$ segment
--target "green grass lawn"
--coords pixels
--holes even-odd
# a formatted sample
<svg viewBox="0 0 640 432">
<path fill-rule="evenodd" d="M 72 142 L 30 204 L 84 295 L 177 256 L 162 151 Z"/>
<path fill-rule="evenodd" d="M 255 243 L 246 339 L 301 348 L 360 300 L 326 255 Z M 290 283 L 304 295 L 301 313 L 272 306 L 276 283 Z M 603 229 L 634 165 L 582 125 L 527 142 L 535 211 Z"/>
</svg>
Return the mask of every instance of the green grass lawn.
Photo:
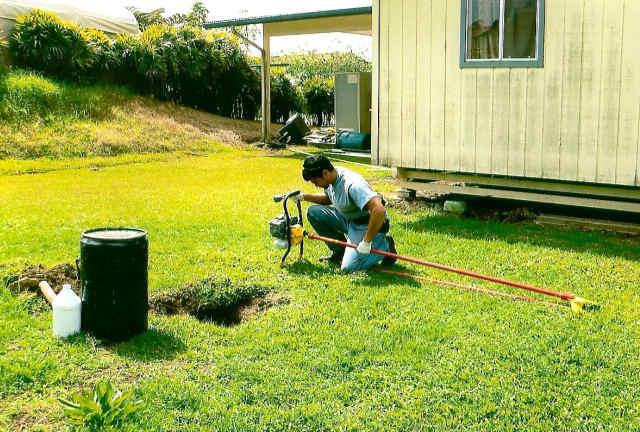
<svg viewBox="0 0 640 432">
<path fill-rule="evenodd" d="M 47 172 L 31 175 L 0 175 L 0 275 L 7 276 L 29 263 L 55 264 L 72 261 L 79 253 L 80 232 L 91 227 L 122 225 L 142 227 L 150 234 L 150 293 L 173 290 L 211 275 L 265 285 L 290 298 L 290 302 L 266 311 L 237 326 L 227 327 L 199 321 L 191 317 L 150 315 L 150 331 L 125 343 L 105 346 L 82 334 L 66 341 L 52 338 L 50 313 L 30 298 L 15 296 L 0 286 L 0 430 L 65 430 L 65 424 L 57 400 L 109 376 L 120 389 L 134 388 L 146 404 L 132 425 L 134 430 L 162 431 L 341 430 L 640 430 L 640 385 L 638 289 L 640 278 L 640 240 L 611 235 L 478 221 L 441 215 L 428 208 L 411 212 L 390 211 L 399 252 L 580 295 L 600 302 L 602 311 L 575 316 L 567 310 L 517 302 L 376 274 L 344 275 L 315 261 L 324 252 L 322 243 L 306 243 L 306 262 L 291 260 L 288 268 L 277 267 L 281 251 L 272 249 L 266 222 L 281 211 L 270 196 L 301 186 L 300 160 L 287 155 L 217 146 L 206 158 L 169 153 L 150 159 L 132 161 L 121 155 L 105 166 L 91 159 L 75 165 L 36 160 L 28 162 L 34 171 L 43 166 Z M 459 281 L 464 279 L 406 265 L 407 271 Z M 381 172 L 355 168 L 376 182 L 384 181 Z"/>
<path fill-rule="evenodd" d="M 566 308 L 551 308 L 374 273 L 347 276 L 316 261 L 326 251 L 321 243 L 306 242 L 306 261 L 296 262 L 295 250 L 286 268 L 277 266 L 282 252 L 272 248 L 266 222 L 282 211 L 270 196 L 302 186 L 299 155 L 263 152 L 243 146 L 259 137 L 259 123 L 235 121 L 133 95 L 121 88 L 67 84 L 15 69 L 0 75 L 0 430 L 68 430 L 58 400 L 108 378 L 121 390 L 133 389 L 145 405 L 129 425 L 132 430 L 162 431 L 475 430 L 640 430 L 638 282 L 640 278 L 640 238 L 489 222 L 443 215 L 429 208 L 391 210 L 392 230 L 401 253 L 562 291 L 570 291 L 601 303 L 600 312 L 573 316 Z M 183 290 L 210 277 L 270 290 L 289 300 L 232 327 L 202 322 L 188 315 L 150 315 L 150 331 L 125 343 L 108 345 L 82 334 L 65 341 L 51 337 L 51 313 L 40 298 L 10 293 L 3 282 L 29 264 L 53 265 L 72 262 L 79 254 L 80 233 L 87 228 L 118 225 L 142 227 L 150 234 L 150 295 Z M 394 190 L 383 171 L 353 166 L 383 191 Z M 395 268 L 421 275 L 468 283 L 464 278 L 410 265 Z M 477 286 L 495 288 L 490 283 L 476 282 Z"/>
</svg>

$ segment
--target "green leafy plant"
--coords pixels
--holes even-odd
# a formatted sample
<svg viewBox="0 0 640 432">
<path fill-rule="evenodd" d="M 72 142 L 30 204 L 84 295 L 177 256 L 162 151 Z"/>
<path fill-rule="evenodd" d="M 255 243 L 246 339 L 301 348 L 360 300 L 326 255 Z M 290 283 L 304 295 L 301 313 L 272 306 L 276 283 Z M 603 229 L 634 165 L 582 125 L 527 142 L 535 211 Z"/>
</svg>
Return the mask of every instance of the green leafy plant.
<svg viewBox="0 0 640 432">
<path fill-rule="evenodd" d="M 335 52 L 327 53 L 305 52 L 278 56 L 273 58 L 271 62 L 286 64 L 286 72 L 295 79 L 303 82 L 313 77 L 320 76 L 331 78 L 335 73 L 342 72 L 371 72 L 371 63 L 356 53 L 352 52 Z"/>
<path fill-rule="evenodd" d="M 8 70 L 8 62 L 7 55 L 8 45 L 8 41 L 2 37 L 0 35 L 0 74 L 6 73 Z"/>
<path fill-rule="evenodd" d="M 96 58 L 95 52 L 87 42 L 83 30 L 71 23 L 63 21 L 55 15 L 36 8 L 27 15 L 17 18 L 15 28 L 12 33 L 9 44 L 12 58 L 16 65 L 43 71 L 56 77 L 64 79 L 80 80 L 86 77 L 86 73 L 92 68 Z"/>
<path fill-rule="evenodd" d="M 288 118 L 291 113 L 303 111 L 304 106 L 304 102 L 301 91 L 297 87 L 293 85 L 290 79 L 285 74 L 274 74 L 271 78 L 271 121 L 283 123 Z"/>
<path fill-rule="evenodd" d="M 86 43 L 92 52 L 94 60 L 91 66 L 87 71 L 88 75 L 95 79 L 106 81 L 110 81 L 110 73 L 117 67 L 118 59 L 114 57 L 113 42 L 101 31 L 93 29 L 83 30 L 83 36 Z"/>
<path fill-rule="evenodd" d="M 72 425 L 91 431 L 102 431 L 122 427 L 131 416 L 142 407 L 143 401 L 135 398 L 131 390 L 123 393 L 115 389 L 110 381 L 106 380 L 97 383 L 91 392 L 75 394 L 70 400 L 59 398 L 63 411 Z"/>
<path fill-rule="evenodd" d="M 166 8 L 157 8 L 147 12 L 141 10 L 132 6 L 126 8 L 132 13 L 138 22 L 139 27 L 141 31 L 145 31 L 149 27 L 153 25 L 165 25 L 174 26 L 187 25 L 201 27 L 205 22 L 209 12 L 202 1 L 195 1 L 191 10 L 188 14 L 177 13 L 167 17 L 164 16 Z"/>
<path fill-rule="evenodd" d="M 315 76 L 304 81 L 302 86 L 302 90 L 305 100 L 307 113 L 311 116 L 314 124 L 321 125 L 327 124 L 334 112 L 334 94 L 335 80 L 332 78 L 328 78 L 320 76 Z"/>
</svg>

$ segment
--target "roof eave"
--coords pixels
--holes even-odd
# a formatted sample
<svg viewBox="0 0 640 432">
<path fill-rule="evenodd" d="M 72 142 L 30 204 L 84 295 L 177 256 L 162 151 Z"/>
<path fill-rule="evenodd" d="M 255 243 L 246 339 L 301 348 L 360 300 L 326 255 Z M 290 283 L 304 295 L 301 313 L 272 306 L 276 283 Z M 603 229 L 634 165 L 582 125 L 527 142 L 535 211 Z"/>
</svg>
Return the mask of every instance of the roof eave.
<svg viewBox="0 0 640 432">
<path fill-rule="evenodd" d="M 243 18 L 215 21 L 208 22 L 204 24 L 204 28 L 218 28 L 242 26 L 246 25 L 293 21 L 331 17 L 372 14 L 372 7 L 358 7 L 356 8 L 340 9 L 290 14 L 286 15 L 275 15 L 247 18 Z"/>
</svg>

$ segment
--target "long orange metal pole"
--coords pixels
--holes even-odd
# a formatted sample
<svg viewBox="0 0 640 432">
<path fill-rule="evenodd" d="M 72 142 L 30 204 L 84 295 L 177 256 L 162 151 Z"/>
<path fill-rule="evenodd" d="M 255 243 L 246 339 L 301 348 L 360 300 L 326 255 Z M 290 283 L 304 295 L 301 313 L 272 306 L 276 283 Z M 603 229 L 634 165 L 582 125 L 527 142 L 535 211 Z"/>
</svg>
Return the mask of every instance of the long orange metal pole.
<svg viewBox="0 0 640 432">
<path fill-rule="evenodd" d="M 511 281 L 458 268 L 448 266 L 411 257 L 400 255 L 377 249 L 371 249 L 371 253 L 377 254 L 417 264 L 431 267 L 446 271 L 464 275 L 526 290 L 549 296 L 559 298 L 566 301 L 570 301 L 576 299 L 576 295 L 568 292 L 560 292 Z M 326 237 L 310 233 L 306 235 L 309 239 L 318 240 L 325 242 L 343 246 L 343 247 L 356 248 L 356 245 Z"/>
</svg>

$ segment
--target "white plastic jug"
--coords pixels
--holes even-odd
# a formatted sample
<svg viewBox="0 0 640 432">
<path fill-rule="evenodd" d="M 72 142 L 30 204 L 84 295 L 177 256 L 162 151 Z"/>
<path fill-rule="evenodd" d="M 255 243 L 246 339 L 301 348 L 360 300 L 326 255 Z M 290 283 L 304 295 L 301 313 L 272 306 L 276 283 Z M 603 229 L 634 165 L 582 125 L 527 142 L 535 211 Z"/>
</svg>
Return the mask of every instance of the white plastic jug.
<svg viewBox="0 0 640 432">
<path fill-rule="evenodd" d="M 53 313 L 53 332 L 56 337 L 67 337 L 80 331 L 81 321 L 81 299 L 74 293 L 69 284 L 65 284 L 53 301 L 52 305 Z"/>
</svg>

